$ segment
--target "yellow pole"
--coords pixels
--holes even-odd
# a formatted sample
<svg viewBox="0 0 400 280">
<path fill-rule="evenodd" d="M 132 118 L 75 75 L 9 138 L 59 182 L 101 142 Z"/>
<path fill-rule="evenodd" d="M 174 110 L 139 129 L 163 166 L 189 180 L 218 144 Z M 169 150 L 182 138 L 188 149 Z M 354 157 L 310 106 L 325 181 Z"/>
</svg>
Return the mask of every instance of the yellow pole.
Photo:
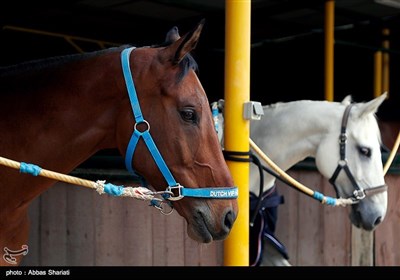
<svg viewBox="0 0 400 280">
<path fill-rule="evenodd" d="M 389 55 L 388 51 L 383 53 L 382 62 L 382 89 L 381 94 L 384 92 L 388 92 L 388 98 L 389 96 Z M 382 43 L 382 47 L 386 49 L 389 49 L 390 45 L 389 40 L 390 31 L 388 28 L 384 28 L 382 32 L 384 39 Z"/>
<path fill-rule="evenodd" d="M 250 97 L 250 30 L 251 0 L 226 0 L 226 4 L 225 63 L 225 126 L 224 130 L 225 139 L 224 146 L 226 150 L 248 152 L 249 150 L 249 138 L 250 128 L 249 121 L 243 118 L 243 109 L 244 103 L 249 101 Z M 239 213 L 231 233 L 224 243 L 224 265 L 229 266 L 249 266 L 249 163 L 228 161 L 228 166 L 234 179 L 235 184 L 239 189 L 238 203 L 239 205 Z"/>
<path fill-rule="evenodd" d="M 334 0 L 326 0 L 325 5 L 325 23 L 324 28 L 325 34 L 325 99 L 329 101 L 334 101 L 334 7 L 335 3 Z"/>
<path fill-rule="evenodd" d="M 381 95 L 382 93 L 382 51 L 376 51 L 374 54 L 374 97 L 377 97 Z"/>
</svg>

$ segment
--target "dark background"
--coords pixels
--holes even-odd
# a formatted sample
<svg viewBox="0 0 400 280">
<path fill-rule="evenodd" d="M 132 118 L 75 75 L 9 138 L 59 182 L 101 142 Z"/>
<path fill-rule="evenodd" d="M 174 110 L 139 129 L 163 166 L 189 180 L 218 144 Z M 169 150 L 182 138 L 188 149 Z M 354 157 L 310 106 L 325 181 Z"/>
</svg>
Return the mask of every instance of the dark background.
<svg viewBox="0 0 400 280">
<path fill-rule="evenodd" d="M 224 76 L 225 0 L 171 0 L 147 1 L 101 0 L 55 1 L 51 4 L 41 1 L 14 1 L 1 1 L 0 7 L 1 41 L 0 67 L 28 60 L 74 53 L 79 51 L 61 35 L 75 36 L 108 42 L 104 47 L 128 43 L 139 46 L 163 42 L 167 30 L 176 25 L 182 34 L 190 29 L 202 18 L 206 18 L 206 24 L 194 55 L 199 65 L 199 76 L 211 102 L 224 97 Z M 252 0 L 251 43 L 251 100 L 269 104 L 276 102 L 304 99 L 324 100 L 324 0 Z M 391 33 L 389 37 L 391 45 L 390 68 L 390 99 L 383 104 L 378 114 L 381 118 L 398 120 L 400 116 L 396 107 L 399 103 L 400 95 L 399 73 L 400 61 L 400 9 L 380 4 L 373 0 L 335 0 L 335 100 L 339 101 L 350 93 L 355 101 L 367 101 L 373 98 L 373 49 L 381 47 L 381 28 L 390 28 Z M 99 44 L 76 40 L 72 40 L 85 52 L 100 49 Z M 341 41 L 357 46 L 344 45 Z M 55 33 L 50 35 L 42 32 Z"/>
</svg>

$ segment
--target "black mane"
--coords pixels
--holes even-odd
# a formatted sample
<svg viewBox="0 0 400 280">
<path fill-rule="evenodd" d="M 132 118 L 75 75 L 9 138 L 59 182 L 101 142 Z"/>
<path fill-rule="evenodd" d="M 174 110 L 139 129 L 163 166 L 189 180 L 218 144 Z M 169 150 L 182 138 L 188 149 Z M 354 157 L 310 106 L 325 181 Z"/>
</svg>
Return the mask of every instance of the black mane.
<svg viewBox="0 0 400 280">
<path fill-rule="evenodd" d="M 0 67 L 0 80 L 6 78 L 13 77 L 31 72 L 33 72 L 49 68 L 57 67 L 66 63 L 77 61 L 92 57 L 98 56 L 104 53 L 114 51 L 119 48 L 110 48 L 102 50 L 80 54 L 75 54 L 60 56 L 53 57 L 40 59 L 24 62 L 10 66 Z"/>
<path fill-rule="evenodd" d="M 0 67 L 0 81 L 6 79 L 46 69 L 52 68 L 71 62 L 83 60 L 89 58 L 98 56 L 102 54 L 122 49 L 130 46 L 128 44 L 123 46 L 110 48 L 102 50 L 84 53 L 67 55 L 40 59 L 24 62 L 10 66 Z M 187 54 L 179 63 L 181 70 L 177 77 L 178 81 L 182 80 L 186 75 L 191 68 L 196 72 L 198 72 L 198 64 L 190 54 Z M 160 47 L 164 47 L 166 45 L 153 45 L 154 48 Z"/>
</svg>

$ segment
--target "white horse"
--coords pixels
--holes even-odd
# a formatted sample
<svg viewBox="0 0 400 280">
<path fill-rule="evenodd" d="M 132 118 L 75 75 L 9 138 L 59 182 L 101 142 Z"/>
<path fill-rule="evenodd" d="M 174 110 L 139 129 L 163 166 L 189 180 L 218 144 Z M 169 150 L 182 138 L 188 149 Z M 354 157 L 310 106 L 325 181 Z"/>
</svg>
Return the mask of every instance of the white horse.
<svg viewBox="0 0 400 280">
<path fill-rule="evenodd" d="M 338 198 L 350 198 L 355 202 L 351 206 L 350 221 L 357 227 L 370 231 L 374 230 L 384 219 L 387 207 L 387 188 L 385 184 L 381 154 L 381 141 L 379 129 L 375 114 L 379 106 L 386 98 L 386 93 L 368 102 L 358 103 L 351 103 L 351 96 L 346 97 L 342 102 L 337 102 L 302 100 L 263 106 L 264 115 L 261 120 L 252 120 L 250 126 L 250 137 L 277 166 L 286 171 L 297 163 L 308 157 L 315 158 L 316 167 L 321 174 L 328 179 L 335 188 Z M 290 264 L 277 246 L 273 246 L 274 239 L 260 238 L 263 250 L 252 265 L 269 265 L 282 266 Z M 250 168 L 250 192 L 258 198 L 260 178 L 257 166 L 252 164 Z M 275 185 L 276 177 L 265 173 L 263 197 L 267 197 Z M 223 116 L 221 112 L 218 116 L 218 132 L 222 144 L 223 142 Z M 223 105 L 223 101 L 218 101 L 219 106 Z"/>
</svg>

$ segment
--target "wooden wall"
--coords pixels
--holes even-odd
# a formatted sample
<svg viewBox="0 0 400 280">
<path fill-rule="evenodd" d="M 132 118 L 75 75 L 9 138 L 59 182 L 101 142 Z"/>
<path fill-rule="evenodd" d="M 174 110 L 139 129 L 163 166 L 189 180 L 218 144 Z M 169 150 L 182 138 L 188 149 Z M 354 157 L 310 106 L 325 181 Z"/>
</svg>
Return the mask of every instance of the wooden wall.
<svg viewBox="0 0 400 280">
<path fill-rule="evenodd" d="M 291 264 L 299 266 L 383 266 L 400 266 L 400 245 L 398 241 L 400 229 L 400 175 L 389 175 L 385 177 L 389 188 L 389 202 L 387 214 L 382 224 L 372 233 L 358 229 L 351 225 L 348 215 L 350 209 L 346 207 L 335 207 L 324 205 L 309 197 L 296 191 L 282 183 L 278 182 L 278 190 L 285 198 L 285 203 L 279 207 L 276 237 L 287 247 Z M 335 197 L 333 188 L 328 181 L 315 171 L 289 171 L 291 176 L 309 187 L 330 196 Z"/>
<path fill-rule="evenodd" d="M 173 266 L 220 266 L 223 262 L 223 245 L 221 241 L 209 244 L 200 244 L 190 239 L 186 233 L 186 221 L 174 211 L 170 216 L 163 215 L 157 210 L 146 202 L 130 198 L 113 197 L 106 195 L 101 196 L 93 190 L 73 185 L 62 183 L 58 183 L 34 201 L 30 208 L 31 225 L 29 245 L 29 252 L 23 261 L 22 265 L 31 266 Z M 117 185 L 125 182 L 112 182 Z"/>
<path fill-rule="evenodd" d="M 186 235 L 186 225 L 184 219 L 175 212 L 169 216 L 162 215 L 154 208 L 139 200 L 98 195 L 94 190 L 63 183 L 59 183 L 41 196 L 32 204 L 30 214 L 32 223 L 28 254 L 21 265 L 105 266 L 223 266 L 223 241 L 207 244 L 197 244 Z M 400 229 L 400 175 L 387 175 L 387 181 L 389 188 L 389 206 L 386 218 L 374 233 L 365 233 L 351 226 L 348 216 L 348 208 L 327 206 L 278 182 L 278 191 L 285 196 L 285 203 L 279 207 L 279 216 L 276 235 L 287 247 L 292 265 L 300 266 L 354 266 L 361 265 L 400 266 L 400 244 L 398 240 Z M 330 196 L 335 197 L 332 186 L 316 171 L 290 171 L 289 174 L 304 184 Z M 112 182 L 116 184 L 127 184 L 123 182 Z"/>
</svg>

